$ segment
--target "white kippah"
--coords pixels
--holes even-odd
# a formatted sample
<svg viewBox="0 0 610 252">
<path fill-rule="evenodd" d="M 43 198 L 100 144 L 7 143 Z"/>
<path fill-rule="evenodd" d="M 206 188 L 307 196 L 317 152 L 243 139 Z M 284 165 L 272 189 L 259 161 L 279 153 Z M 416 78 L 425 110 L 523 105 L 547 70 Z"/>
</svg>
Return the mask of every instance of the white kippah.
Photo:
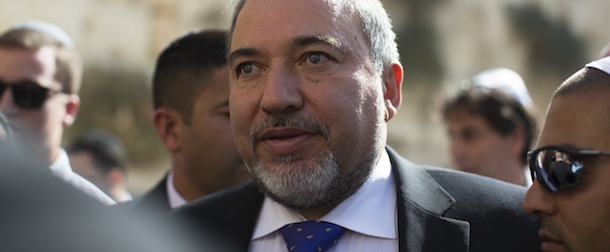
<svg viewBox="0 0 610 252">
<path fill-rule="evenodd" d="M 533 102 L 522 78 L 519 74 L 514 71 L 507 68 L 494 68 L 483 71 L 471 78 L 472 85 L 475 87 L 481 87 L 499 90 L 508 94 L 520 103 L 526 108 L 530 108 L 533 106 Z"/>
<path fill-rule="evenodd" d="M 599 70 L 605 72 L 605 73 L 610 75 L 610 56 L 597 60 L 587 64 L 586 65 L 585 67 L 598 69 Z"/>
<path fill-rule="evenodd" d="M 33 20 L 29 20 L 13 25 L 9 30 L 19 30 L 23 29 L 36 31 L 44 33 L 54 38 L 62 43 L 65 47 L 70 48 L 74 48 L 74 44 L 72 40 L 68 34 L 63 30 L 59 27 L 53 24 L 45 22 Z"/>
</svg>

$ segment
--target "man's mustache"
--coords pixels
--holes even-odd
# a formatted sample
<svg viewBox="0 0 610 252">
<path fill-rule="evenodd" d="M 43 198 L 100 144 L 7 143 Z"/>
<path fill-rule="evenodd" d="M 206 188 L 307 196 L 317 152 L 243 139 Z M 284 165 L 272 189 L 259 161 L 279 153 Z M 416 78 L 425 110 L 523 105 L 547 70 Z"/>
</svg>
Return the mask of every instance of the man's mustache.
<svg viewBox="0 0 610 252">
<path fill-rule="evenodd" d="M 252 127 L 249 131 L 249 137 L 250 143 L 254 148 L 254 143 L 259 140 L 260 136 L 265 132 L 272 129 L 277 128 L 295 128 L 304 130 L 312 132 L 318 132 L 322 134 L 328 141 L 329 137 L 329 132 L 328 128 L 324 123 L 317 119 L 298 115 L 294 114 L 289 114 L 287 115 L 275 115 L 264 118 L 259 120 L 254 123 Z"/>
</svg>

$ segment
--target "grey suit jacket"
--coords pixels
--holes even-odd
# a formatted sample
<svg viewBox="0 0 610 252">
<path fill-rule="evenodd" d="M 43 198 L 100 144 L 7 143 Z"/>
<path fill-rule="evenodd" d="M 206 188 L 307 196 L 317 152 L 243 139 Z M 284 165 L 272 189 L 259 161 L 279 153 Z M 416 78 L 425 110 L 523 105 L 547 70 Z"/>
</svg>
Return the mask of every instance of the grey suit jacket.
<svg viewBox="0 0 610 252">
<path fill-rule="evenodd" d="M 416 165 L 404 159 L 388 147 L 388 150 L 396 183 L 397 193 L 399 244 L 400 251 L 435 251 L 439 252 L 460 251 L 492 252 L 539 251 L 538 226 L 534 218 L 525 215 L 521 208 L 525 188 L 471 174 L 444 169 Z M 220 192 L 177 209 L 172 212 L 173 217 L 181 220 L 196 231 L 194 237 L 203 237 L 210 238 L 200 244 L 204 252 L 208 246 L 229 246 L 222 251 L 247 251 L 264 197 L 250 181 Z"/>
</svg>

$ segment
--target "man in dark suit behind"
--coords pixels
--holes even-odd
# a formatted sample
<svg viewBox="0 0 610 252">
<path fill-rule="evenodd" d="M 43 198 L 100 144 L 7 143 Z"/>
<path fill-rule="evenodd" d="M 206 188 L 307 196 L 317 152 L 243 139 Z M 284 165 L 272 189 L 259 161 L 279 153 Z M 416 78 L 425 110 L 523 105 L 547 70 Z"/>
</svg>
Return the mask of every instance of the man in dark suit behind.
<svg viewBox="0 0 610 252">
<path fill-rule="evenodd" d="M 168 175 L 151 190 L 125 206 L 131 214 L 145 211 L 164 212 L 193 200 L 248 179 L 249 175 L 235 146 L 229 118 L 228 95 L 228 71 L 225 54 L 226 46 L 226 31 L 206 30 L 188 33 L 172 42 L 159 56 L 153 79 L 154 124 L 161 139 L 168 150 L 172 167 Z"/>
<path fill-rule="evenodd" d="M 314 246 L 310 251 L 405 251 L 536 251 L 539 244 L 534 220 L 526 216 L 519 207 L 526 189 L 483 177 L 412 164 L 386 146 L 387 131 L 386 124 L 396 113 L 401 103 L 403 72 L 389 18 L 378 0 L 246 0 L 242 0 L 237 6 L 231 31 L 228 55 L 230 70 L 230 103 L 231 122 L 238 149 L 255 181 L 216 194 L 176 210 L 172 216 L 185 219 L 201 230 L 213 231 L 214 240 L 238 246 L 240 251 L 296 251 L 305 246 Z"/>
</svg>

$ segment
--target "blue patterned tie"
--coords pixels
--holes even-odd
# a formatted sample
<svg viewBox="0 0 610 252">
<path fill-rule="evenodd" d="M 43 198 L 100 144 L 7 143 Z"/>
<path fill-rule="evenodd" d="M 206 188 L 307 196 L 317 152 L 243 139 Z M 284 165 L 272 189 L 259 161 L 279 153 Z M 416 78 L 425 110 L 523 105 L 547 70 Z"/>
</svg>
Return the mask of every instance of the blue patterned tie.
<svg viewBox="0 0 610 252">
<path fill-rule="evenodd" d="M 307 221 L 298 223 L 288 224 L 280 229 L 287 246 L 289 252 L 318 252 L 325 251 L 332 247 L 346 230 L 339 226 L 331 223 L 318 221 Z"/>
</svg>

